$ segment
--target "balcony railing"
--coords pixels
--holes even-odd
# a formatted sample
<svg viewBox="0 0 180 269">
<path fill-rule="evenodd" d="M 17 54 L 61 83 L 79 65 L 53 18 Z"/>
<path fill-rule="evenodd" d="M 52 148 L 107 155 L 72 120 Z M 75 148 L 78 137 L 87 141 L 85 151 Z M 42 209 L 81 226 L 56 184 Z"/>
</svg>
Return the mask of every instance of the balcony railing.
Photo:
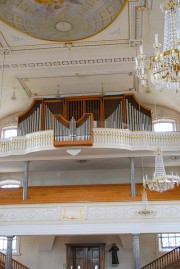
<svg viewBox="0 0 180 269">
<path fill-rule="evenodd" d="M 18 262 L 16 260 L 12 259 L 12 269 L 29 269 L 29 268 Z M 5 268 L 5 264 L 6 256 L 5 254 L 0 252 L 0 268 Z"/>
<path fill-rule="evenodd" d="M 180 145 L 180 132 L 176 132 L 156 133 L 149 131 L 132 131 L 119 129 L 103 128 L 94 128 L 92 136 L 93 141 L 93 147 L 110 148 L 115 148 L 131 150 L 146 150 L 155 151 L 158 147 L 163 151 L 179 151 Z M 53 145 L 54 141 L 54 137 L 53 130 L 47 130 L 49 131 L 44 131 L 28 134 L 24 136 L 19 136 L 11 138 L 5 139 L 0 139 L 0 157 L 12 155 L 20 155 L 25 154 L 31 152 L 47 150 L 52 150 L 56 148 Z"/>
<path fill-rule="evenodd" d="M 165 268 L 170 265 L 172 265 L 178 262 L 179 260 L 180 262 L 180 246 L 178 247 L 173 250 L 169 252 L 157 259 L 143 267 L 140 269 L 160 269 Z"/>
</svg>

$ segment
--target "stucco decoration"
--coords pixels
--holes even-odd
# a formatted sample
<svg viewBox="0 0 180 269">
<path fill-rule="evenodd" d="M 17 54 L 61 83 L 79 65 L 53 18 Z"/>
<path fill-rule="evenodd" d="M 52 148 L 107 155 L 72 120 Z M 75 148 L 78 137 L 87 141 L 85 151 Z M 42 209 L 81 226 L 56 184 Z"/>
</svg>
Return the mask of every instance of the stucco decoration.
<svg viewBox="0 0 180 269">
<path fill-rule="evenodd" d="M 100 0 L 65 0 L 61 1 L 53 0 L 42 1 L 36 0 L 0 0 L 0 19 L 12 27 L 33 37 L 40 39 L 52 41 L 71 41 L 83 39 L 94 35 L 103 30 L 114 21 L 123 8 L 127 1 L 128 0 L 106 0 L 108 1 Z M 58 6 L 52 6 L 57 2 L 58 2 Z"/>
</svg>

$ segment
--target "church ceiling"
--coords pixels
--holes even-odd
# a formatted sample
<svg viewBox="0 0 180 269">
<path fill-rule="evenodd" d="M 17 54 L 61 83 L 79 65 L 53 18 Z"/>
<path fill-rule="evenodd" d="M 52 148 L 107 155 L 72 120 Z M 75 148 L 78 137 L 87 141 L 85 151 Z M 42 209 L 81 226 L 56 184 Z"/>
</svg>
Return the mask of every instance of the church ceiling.
<svg viewBox="0 0 180 269">
<path fill-rule="evenodd" d="M 0 0 L 0 19 L 7 24 L 12 27 L 35 38 L 52 41 L 73 41 L 83 39 L 94 35 L 100 32 L 113 22 L 126 4 L 127 0 L 110 0 L 106 1 L 102 0 Z"/>
</svg>

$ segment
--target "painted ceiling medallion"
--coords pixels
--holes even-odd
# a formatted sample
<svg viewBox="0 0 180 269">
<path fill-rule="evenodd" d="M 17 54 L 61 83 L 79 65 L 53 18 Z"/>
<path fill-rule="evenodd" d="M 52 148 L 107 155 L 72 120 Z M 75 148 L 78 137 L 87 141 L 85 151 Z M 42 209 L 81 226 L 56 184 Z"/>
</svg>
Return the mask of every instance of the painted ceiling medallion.
<svg viewBox="0 0 180 269">
<path fill-rule="evenodd" d="M 114 21 L 114 20 L 120 12 L 128 0 L 51 0 L 4 0 L 0 2 L 0 19 L 10 26 L 33 37 L 40 39 L 52 41 L 72 41 L 87 38 L 96 34 L 103 30 Z"/>
</svg>

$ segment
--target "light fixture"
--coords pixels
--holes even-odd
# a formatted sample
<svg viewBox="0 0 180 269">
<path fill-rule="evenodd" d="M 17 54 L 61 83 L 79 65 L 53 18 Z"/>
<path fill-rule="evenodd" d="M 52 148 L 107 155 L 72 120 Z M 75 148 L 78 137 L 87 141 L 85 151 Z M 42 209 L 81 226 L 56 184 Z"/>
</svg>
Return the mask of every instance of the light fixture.
<svg viewBox="0 0 180 269">
<path fill-rule="evenodd" d="M 178 156 L 170 156 L 169 158 L 175 161 L 176 159 L 177 161 L 180 157 Z"/>
<path fill-rule="evenodd" d="M 74 156 L 78 155 L 81 151 L 81 149 L 69 149 L 65 151 L 72 156 Z"/>
<path fill-rule="evenodd" d="M 11 100 L 15 101 L 16 99 L 16 98 L 15 87 L 12 95 L 11 98 Z"/>
<path fill-rule="evenodd" d="M 155 42 L 153 45 L 155 52 L 155 57 L 153 57 L 149 65 L 149 71 L 145 68 L 147 56 L 143 54 L 143 45 L 140 46 L 140 55 L 135 58 L 136 65 L 135 67 L 137 76 L 140 80 L 141 85 L 148 87 L 147 83 L 149 76 L 152 83 L 157 90 L 174 90 L 176 93 L 180 88 L 180 0 L 163 0 L 161 3 L 161 8 L 164 13 L 164 39 L 163 50 L 161 53 L 160 50 L 161 45 L 158 41 L 158 34 L 155 34 Z"/>
<path fill-rule="evenodd" d="M 136 214 L 140 216 L 145 217 L 153 215 L 156 215 L 157 211 L 149 208 L 148 198 L 147 197 L 146 186 L 146 182 L 143 180 L 143 184 L 142 197 L 142 206 L 140 210 L 136 211 Z M 142 155 L 142 165 L 143 179 L 144 179 L 144 160 Z"/>
<path fill-rule="evenodd" d="M 58 89 L 57 90 L 56 98 L 59 99 L 61 97 L 60 92 L 60 85 L 57 85 Z"/>
<path fill-rule="evenodd" d="M 101 83 L 101 89 L 100 96 L 103 97 L 104 97 L 104 93 L 105 95 L 104 90 L 104 83 Z"/>
<path fill-rule="evenodd" d="M 142 199 L 142 209 L 138 210 L 136 213 L 136 214 L 141 216 L 144 217 L 151 216 L 155 216 L 157 213 L 157 211 L 149 208 L 149 204 L 148 202 L 146 188 L 146 184 L 143 184 Z"/>
<path fill-rule="evenodd" d="M 152 179 L 148 179 L 146 175 L 146 177 L 143 177 L 143 185 L 145 185 L 147 184 L 150 190 L 153 190 L 159 192 L 163 192 L 174 188 L 175 186 L 180 184 L 180 176 L 172 174 L 166 174 L 166 173 L 163 160 L 162 152 L 158 149 L 155 154 L 155 171 Z"/>
</svg>

